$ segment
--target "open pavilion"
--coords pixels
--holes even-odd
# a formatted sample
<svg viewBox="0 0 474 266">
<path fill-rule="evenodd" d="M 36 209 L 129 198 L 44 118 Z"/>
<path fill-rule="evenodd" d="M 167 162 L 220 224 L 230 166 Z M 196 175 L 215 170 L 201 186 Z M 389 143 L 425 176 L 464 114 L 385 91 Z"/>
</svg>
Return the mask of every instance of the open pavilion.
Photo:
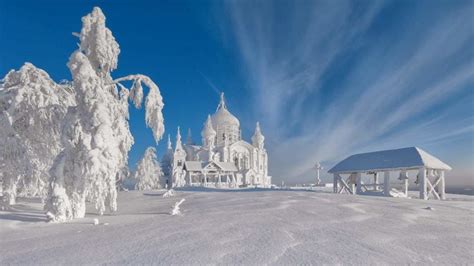
<svg viewBox="0 0 474 266">
<path fill-rule="evenodd" d="M 408 190 L 408 171 L 417 170 L 417 175 L 416 182 L 418 185 L 420 195 L 420 199 L 427 199 L 431 198 L 440 199 L 445 199 L 445 171 L 451 170 L 451 167 L 437 158 L 423 150 L 417 147 L 410 147 L 401 149 L 387 150 L 357 154 L 350 156 L 331 168 L 328 172 L 334 174 L 333 185 L 334 193 L 339 193 L 362 194 L 373 191 L 382 191 L 384 196 L 391 196 L 391 190 L 390 183 L 391 173 L 395 172 L 399 173 L 399 180 L 404 181 L 404 195 L 407 196 Z M 374 182 L 370 184 L 364 184 L 362 181 L 362 174 L 366 174 L 373 175 Z M 383 183 L 379 183 L 379 174 L 383 173 Z M 342 177 L 346 174 L 346 178 Z"/>
</svg>

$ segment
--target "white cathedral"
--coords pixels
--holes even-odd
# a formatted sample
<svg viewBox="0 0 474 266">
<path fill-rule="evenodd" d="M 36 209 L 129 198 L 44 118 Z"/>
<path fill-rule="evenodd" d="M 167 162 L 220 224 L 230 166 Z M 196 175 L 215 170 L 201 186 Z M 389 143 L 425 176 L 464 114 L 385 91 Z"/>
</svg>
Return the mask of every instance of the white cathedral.
<svg viewBox="0 0 474 266">
<path fill-rule="evenodd" d="M 267 153 L 264 147 L 264 139 L 258 121 L 252 139 L 252 144 L 242 140 L 239 120 L 229 112 L 222 92 L 216 112 L 208 117 L 201 132 L 202 140 L 202 145 L 195 145 L 192 141 L 189 131 L 186 144 L 182 144 L 179 126 L 174 151 L 168 136 L 168 149 L 162 161 L 162 167 L 165 177 L 166 187 L 196 186 L 225 187 L 231 188 L 252 186 L 257 187 L 269 187 L 271 183 L 271 176 L 268 176 L 268 160 Z"/>
</svg>

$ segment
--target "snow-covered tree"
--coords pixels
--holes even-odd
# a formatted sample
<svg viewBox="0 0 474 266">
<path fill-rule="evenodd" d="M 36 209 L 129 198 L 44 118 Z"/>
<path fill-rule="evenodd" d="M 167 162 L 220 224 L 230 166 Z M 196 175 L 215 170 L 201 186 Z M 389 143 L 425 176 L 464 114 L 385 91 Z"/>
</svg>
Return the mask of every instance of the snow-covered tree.
<svg viewBox="0 0 474 266">
<path fill-rule="evenodd" d="M 161 187 L 160 180 L 161 182 L 162 173 L 160 165 L 157 159 L 156 150 L 154 147 L 148 147 L 145 152 L 143 158 L 138 162 L 137 167 L 133 175 L 136 182 L 135 188 L 138 190 L 147 190 L 160 189 Z"/>
<path fill-rule="evenodd" d="M 15 132 L 12 125 L 12 120 L 7 112 L 3 111 L 0 115 L 0 151 L 1 149 L 0 158 L 0 168 L 2 171 L 2 187 L 3 201 L 8 205 L 16 204 L 15 202 L 17 191 L 17 184 L 20 178 L 25 175 L 29 170 L 29 165 L 27 164 L 17 169 L 16 165 L 19 161 L 23 161 L 23 158 L 26 157 L 26 148 L 23 146 L 19 137 Z"/>
<path fill-rule="evenodd" d="M 163 157 L 162 156 L 161 164 L 161 168 L 163 173 L 162 182 L 162 186 L 169 189 L 171 185 L 172 181 L 171 183 L 173 168 L 172 164 L 173 162 L 173 150 L 170 137 L 168 134 L 167 146 L 167 150 Z"/>
<path fill-rule="evenodd" d="M 56 84 L 46 72 L 29 63 L 25 63 L 18 71 L 12 70 L 1 80 L 0 87 L 0 169 L 2 175 L 4 201 L 8 204 L 14 204 L 18 192 L 23 196 L 40 196 L 45 197 L 47 193 L 47 186 L 49 179 L 49 171 L 54 159 L 61 150 L 60 135 L 61 122 L 67 111 L 68 107 L 74 105 L 74 98 L 70 84 Z"/>
<path fill-rule="evenodd" d="M 143 84 L 150 89 L 145 99 L 146 125 L 151 128 L 156 141 L 160 140 L 164 131 L 163 118 L 162 114 L 163 102 L 158 86 L 149 78 L 143 75 L 132 75 L 114 80 L 110 74 L 117 66 L 120 49 L 111 32 L 105 25 L 105 17 L 100 8 L 95 7 L 92 12 L 82 18 L 82 31 L 78 34 L 80 41 L 79 48 L 71 55 L 68 63 L 73 79 L 73 86 L 76 93 L 77 106 L 69 108 L 62 131 L 62 142 L 65 148 L 57 157 L 51 170 L 52 180 L 46 206 L 48 218 L 52 221 L 64 221 L 76 218 L 84 217 L 86 209 L 86 198 L 93 203 L 101 215 L 107 208 L 114 212 L 117 208 L 116 198 L 117 194 L 116 182 L 126 165 L 129 151 L 133 142 L 128 123 L 128 102 L 129 96 L 137 108 L 143 101 Z M 123 84 L 119 84 L 124 81 L 132 81 L 132 87 L 129 91 Z"/>
</svg>

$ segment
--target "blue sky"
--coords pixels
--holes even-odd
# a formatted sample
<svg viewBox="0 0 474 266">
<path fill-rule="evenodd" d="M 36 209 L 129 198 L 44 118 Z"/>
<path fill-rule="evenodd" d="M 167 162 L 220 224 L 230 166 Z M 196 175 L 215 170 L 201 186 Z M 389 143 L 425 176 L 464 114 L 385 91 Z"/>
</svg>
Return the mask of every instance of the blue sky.
<svg viewBox="0 0 474 266">
<path fill-rule="evenodd" d="M 315 178 L 311 168 L 318 159 L 326 169 L 353 153 L 392 148 L 419 146 L 450 164 L 455 169 L 446 176 L 448 185 L 473 185 L 474 161 L 474 6 L 473 1 L 403 1 L 124 1 L 0 1 L 0 76 L 13 68 L 18 69 L 26 60 L 47 71 L 54 80 L 71 79 L 66 63 L 78 40 L 70 32 L 80 32 L 81 17 L 90 12 L 93 6 L 100 6 L 107 17 L 107 23 L 121 47 L 118 69 L 113 73 L 114 77 L 138 73 L 149 75 L 160 87 L 165 103 L 164 111 L 166 131 L 174 138 L 178 124 L 185 131 L 191 127 L 194 141 L 200 142 L 200 131 L 207 115 L 215 111 L 219 91 L 224 91 L 231 111 L 240 119 L 244 138 L 249 139 L 258 120 L 261 124 L 270 158 L 270 172 L 275 181 L 304 182 Z M 154 144 L 151 131 L 145 128 L 143 110 L 131 109 L 131 129 L 135 139 L 129 160 L 132 167 L 147 147 Z M 158 144 L 159 154 L 163 152 L 165 145 L 164 140 Z"/>
</svg>

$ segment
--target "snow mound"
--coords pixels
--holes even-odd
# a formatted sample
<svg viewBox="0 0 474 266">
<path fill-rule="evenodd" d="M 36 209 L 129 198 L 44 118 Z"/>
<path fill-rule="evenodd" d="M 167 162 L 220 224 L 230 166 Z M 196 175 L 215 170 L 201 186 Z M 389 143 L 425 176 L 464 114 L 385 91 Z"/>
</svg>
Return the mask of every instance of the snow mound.
<svg viewBox="0 0 474 266">
<path fill-rule="evenodd" d="M 407 196 L 404 192 L 397 190 L 399 189 L 392 188 L 390 192 L 390 196 L 396 198 L 407 198 Z"/>
<path fill-rule="evenodd" d="M 175 196 L 176 192 L 175 194 L 175 190 L 171 189 L 169 190 L 163 194 L 163 198 L 168 198 L 174 196 Z"/>
</svg>

